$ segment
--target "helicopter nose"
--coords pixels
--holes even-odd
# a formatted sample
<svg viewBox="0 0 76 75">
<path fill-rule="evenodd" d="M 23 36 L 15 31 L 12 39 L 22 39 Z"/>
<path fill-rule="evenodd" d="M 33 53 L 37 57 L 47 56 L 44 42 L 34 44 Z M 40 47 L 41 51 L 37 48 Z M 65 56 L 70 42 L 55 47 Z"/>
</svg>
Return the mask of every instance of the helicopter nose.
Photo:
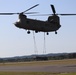
<svg viewBox="0 0 76 75">
<path fill-rule="evenodd" d="M 22 27 L 19 22 L 15 22 L 14 25 L 19 28 L 23 28 Z"/>
<path fill-rule="evenodd" d="M 15 23 L 12 24 L 16 25 L 16 21 Z"/>
<path fill-rule="evenodd" d="M 18 22 L 14 22 L 16 23 L 12 23 L 17 27 L 18 27 Z"/>
</svg>

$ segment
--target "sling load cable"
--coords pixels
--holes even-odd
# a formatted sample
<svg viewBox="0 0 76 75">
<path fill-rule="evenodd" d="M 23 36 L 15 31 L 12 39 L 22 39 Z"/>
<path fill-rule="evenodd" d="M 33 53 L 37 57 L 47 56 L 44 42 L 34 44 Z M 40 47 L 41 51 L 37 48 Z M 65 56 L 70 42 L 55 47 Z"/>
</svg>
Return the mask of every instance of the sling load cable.
<svg viewBox="0 0 76 75">
<path fill-rule="evenodd" d="M 38 53 L 36 42 L 34 31 L 33 30 L 33 34 L 34 44 L 34 50 L 35 54 L 39 54 Z"/>
<path fill-rule="evenodd" d="M 44 33 L 44 41 L 43 50 L 43 54 L 47 53 L 46 52 L 46 43 L 45 32 Z"/>
</svg>

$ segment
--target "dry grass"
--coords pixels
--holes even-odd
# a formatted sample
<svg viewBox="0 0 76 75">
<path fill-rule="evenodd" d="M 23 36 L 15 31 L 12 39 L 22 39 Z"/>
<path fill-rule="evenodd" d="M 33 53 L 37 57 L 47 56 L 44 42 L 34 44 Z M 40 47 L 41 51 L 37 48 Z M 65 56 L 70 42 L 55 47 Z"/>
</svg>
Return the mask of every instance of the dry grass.
<svg viewBox="0 0 76 75">
<path fill-rule="evenodd" d="M 76 75 L 76 73 L 57 73 L 45 72 L 0 72 L 0 75 Z"/>
<path fill-rule="evenodd" d="M 13 66 L 11 65 L 16 66 L 33 66 L 42 65 L 40 66 L 47 65 L 71 65 L 76 64 L 76 59 L 66 59 L 64 60 L 56 60 L 44 61 L 37 61 L 25 62 L 15 62 L 11 63 L 13 62 L 9 63 L 0 63 L 0 66 Z"/>
<path fill-rule="evenodd" d="M 76 59 L 67 59 L 63 60 L 57 60 L 43 61 L 38 61 L 24 62 L 20 62 L 6 63 L 0 63 L 0 66 L 34 66 L 37 65 L 35 66 L 41 65 L 39 66 L 50 65 L 73 65 L 74 64 L 75 66 L 76 62 Z M 44 72 L 0 72 L 0 75 L 76 75 L 76 73 L 58 73 Z"/>
</svg>

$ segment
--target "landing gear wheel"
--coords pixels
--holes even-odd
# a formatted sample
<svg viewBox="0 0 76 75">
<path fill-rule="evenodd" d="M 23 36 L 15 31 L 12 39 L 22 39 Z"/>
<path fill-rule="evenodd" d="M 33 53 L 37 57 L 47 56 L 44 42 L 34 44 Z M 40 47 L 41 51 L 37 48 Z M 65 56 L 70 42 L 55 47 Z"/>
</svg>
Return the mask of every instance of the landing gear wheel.
<svg viewBox="0 0 76 75">
<path fill-rule="evenodd" d="M 55 34 L 57 34 L 57 32 L 55 30 Z"/>
<path fill-rule="evenodd" d="M 49 33 L 47 31 L 47 35 L 49 35 Z"/>
<path fill-rule="evenodd" d="M 30 31 L 27 31 L 27 34 L 30 34 Z"/>
<path fill-rule="evenodd" d="M 35 33 L 38 33 L 38 31 L 35 31 Z"/>
</svg>

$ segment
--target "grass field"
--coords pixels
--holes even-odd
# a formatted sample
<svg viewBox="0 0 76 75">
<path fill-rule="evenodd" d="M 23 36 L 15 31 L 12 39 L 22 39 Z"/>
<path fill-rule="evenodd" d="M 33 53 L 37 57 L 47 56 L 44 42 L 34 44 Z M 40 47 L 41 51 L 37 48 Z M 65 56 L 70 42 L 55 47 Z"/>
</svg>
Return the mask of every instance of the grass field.
<svg viewBox="0 0 76 75">
<path fill-rule="evenodd" d="M 11 63 L 13 62 L 9 63 L 0 63 L 0 66 L 12 66 L 10 65 L 19 66 L 28 66 L 29 65 L 30 66 L 39 65 L 43 66 L 41 65 L 68 65 L 66 64 L 70 65 L 73 64 L 71 65 L 76 64 L 76 59 L 65 59 L 63 60 L 56 60 L 44 61 L 36 61 L 24 62 L 15 62 Z"/>
<path fill-rule="evenodd" d="M 76 73 L 56 73 L 44 72 L 0 72 L 0 75 L 76 75 Z"/>
<path fill-rule="evenodd" d="M 41 65 L 39 66 L 50 65 L 52 66 L 57 65 L 73 65 L 74 64 L 75 66 L 76 62 L 76 59 L 66 59 L 64 60 L 57 60 L 43 61 L 38 61 L 24 62 L 20 62 L 6 63 L 0 63 L 0 67 L 3 66 L 36 66 Z M 69 72 L 62 73 L 60 72 L 58 73 L 54 72 L 56 73 L 48 72 L 12 72 L 8 71 L 10 72 L 6 71 L 0 71 L 0 75 L 76 75 L 76 72 L 72 73 L 74 72 L 69 73 Z"/>
</svg>

